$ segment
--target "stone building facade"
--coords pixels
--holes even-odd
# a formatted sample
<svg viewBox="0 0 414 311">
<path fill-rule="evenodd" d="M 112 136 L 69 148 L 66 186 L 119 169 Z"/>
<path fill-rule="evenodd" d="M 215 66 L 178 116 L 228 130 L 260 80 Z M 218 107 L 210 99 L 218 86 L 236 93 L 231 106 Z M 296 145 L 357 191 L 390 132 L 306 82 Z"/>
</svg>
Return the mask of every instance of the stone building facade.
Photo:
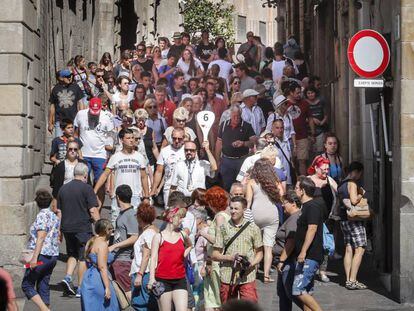
<svg viewBox="0 0 414 311">
<path fill-rule="evenodd" d="M 412 237 L 414 233 L 414 142 L 413 138 L 414 118 L 413 92 L 414 86 L 414 27 L 414 0 L 379 1 L 363 0 L 354 1 L 342 0 L 321 0 L 316 2 L 309 0 L 280 0 L 271 2 L 277 4 L 278 14 L 279 39 L 282 43 L 290 35 L 296 35 L 307 57 L 311 72 L 321 77 L 324 85 L 323 93 L 329 99 L 331 107 L 330 121 L 332 128 L 340 138 L 342 155 L 346 163 L 355 160 L 363 162 L 365 167 L 364 183 L 376 214 L 369 231 L 373 250 L 372 262 L 385 286 L 394 297 L 402 302 L 414 302 L 414 263 L 412 259 L 414 252 L 414 243 Z M 353 87 L 353 80 L 358 77 L 349 67 L 347 59 L 347 49 L 349 40 L 357 31 L 366 28 L 373 29 L 383 34 L 389 44 L 391 52 L 390 64 L 383 76 L 386 82 L 383 90 L 370 91 Z M 383 109 L 381 105 L 381 94 L 383 99 Z"/>
<path fill-rule="evenodd" d="M 2 64 L 0 71 L 0 121 L 4 130 L 0 138 L 0 247 L 0 265 L 11 271 L 17 284 L 22 275 L 21 265 L 16 261 L 26 242 L 28 229 L 38 211 L 33 200 L 36 189 L 48 186 L 50 169 L 49 155 L 51 136 L 47 131 L 47 122 L 48 100 L 51 88 L 55 83 L 55 71 L 66 66 L 69 59 L 79 54 L 84 55 L 87 60 L 99 61 L 103 52 L 109 51 L 116 59 L 121 49 L 128 48 L 139 40 L 152 38 L 150 32 L 154 30 L 153 20 L 154 8 L 149 0 L 25 0 L 0 0 L 0 60 Z M 246 30 L 265 33 L 270 43 L 275 38 L 273 11 L 262 9 L 252 13 L 250 1 L 234 1 L 239 16 L 246 17 Z M 178 0 L 159 1 L 157 9 L 157 32 L 170 37 L 174 31 L 179 31 L 181 21 L 179 13 Z"/>
</svg>

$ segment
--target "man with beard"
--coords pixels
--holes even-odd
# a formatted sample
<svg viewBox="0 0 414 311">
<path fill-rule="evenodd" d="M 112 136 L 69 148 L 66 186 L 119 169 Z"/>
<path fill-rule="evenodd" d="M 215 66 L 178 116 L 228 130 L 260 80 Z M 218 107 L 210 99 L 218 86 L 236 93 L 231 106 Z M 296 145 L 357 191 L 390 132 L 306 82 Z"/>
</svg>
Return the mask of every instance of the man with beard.
<svg viewBox="0 0 414 311">
<path fill-rule="evenodd" d="M 208 141 L 202 143 L 202 147 L 205 151 L 209 161 L 197 159 L 197 145 L 193 142 L 189 141 L 184 143 L 185 160 L 183 161 L 177 162 L 171 182 L 170 193 L 176 190 L 182 192 L 185 196 L 190 197 L 195 189 L 199 188 L 204 189 L 206 188 L 205 181 L 206 175 L 213 179 L 214 173 L 217 169 L 216 162 L 212 153 L 210 150 Z"/>
<path fill-rule="evenodd" d="M 82 109 L 83 105 L 82 101 L 83 95 L 82 91 L 76 83 L 73 83 L 72 74 L 68 69 L 58 71 L 57 76 L 58 83 L 54 86 L 51 92 L 49 101 L 50 101 L 48 124 L 48 130 L 51 134 L 55 129 L 55 133 L 54 137 L 59 137 L 63 135 L 63 132 L 60 127 L 60 120 L 67 119 L 73 121 L 78 111 Z"/>
<path fill-rule="evenodd" d="M 118 134 L 119 138 L 122 143 L 122 149 L 114 154 L 110 159 L 104 171 L 95 185 L 94 190 L 96 194 L 103 184 L 104 185 L 108 177 L 114 172 L 114 189 L 123 184 L 128 185 L 132 190 L 131 204 L 136 210 L 142 199 L 148 199 L 149 190 L 147 174 L 145 170 L 146 165 L 146 161 L 142 155 L 137 151 L 135 151 L 135 143 L 134 134 L 131 129 L 123 129 Z M 111 218 L 113 224 L 114 224 L 119 214 L 119 210 L 114 193 L 112 193 Z"/>
<path fill-rule="evenodd" d="M 103 172 L 105 163 L 107 158 L 107 155 L 105 147 L 107 144 L 107 139 L 114 127 L 113 123 L 109 116 L 101 111 L 102 107 L 101 98 L 92 98 L 90 101 L 89 108 L 84 110 L 79 111 L 75 118 L 74 123 L 76 128 L 77 136 L 79 136 L 82 143 L 82 152 L 84 159 L 88 164 L 89 172 L 93 169 L 94 181 L 95 183 L 97 181 Z M 102 202 L 104 193 L 101 193 L 100 197 Z"/>
<path fill-rule="evenodd" d="M 180 128 L 175 128 L 172 133 L 172 144 L 165 147 L 161 149 L 159 156 L 157 160 L 157 165 L 156 170 L 154 175 L 154 179 L 152 187 L 151 196 L 156 195 L 157 190 L 160 184 L 164 170 L 165 170 L 164 181 L 165 181 L 163 194 L 165 203 L 167 207 L 167 205 L 171 184 L 174 171 L 177 162 L 181 160 L 185 160 L 185 156 L 183 144 L 184 144 L 184 138 L 185 134 L 184 129 Z"/>
</svg>

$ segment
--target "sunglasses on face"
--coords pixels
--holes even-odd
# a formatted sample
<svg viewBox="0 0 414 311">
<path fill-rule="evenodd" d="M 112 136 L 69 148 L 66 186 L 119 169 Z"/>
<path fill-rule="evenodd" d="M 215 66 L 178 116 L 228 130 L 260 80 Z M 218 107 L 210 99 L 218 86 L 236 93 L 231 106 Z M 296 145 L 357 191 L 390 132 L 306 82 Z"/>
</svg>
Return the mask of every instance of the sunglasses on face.
<svg viewBox="0 0 414 311">
<path fill-rule="evenodd" d="M 137 49 L 138 52 L 141 52 L 146 50 L 139 48 L 141 49 Z"/>
<path fill-rule="evenodd" d="M 240 84 L 240 81 L 234 81 L 233 84 L 237 84 L 236 85 Z"/>
<path fill-rule="evenodd" d="M 68 148 L 68 151 L 73 152 L 77 152 L 78 150 L 78 148 Z"/>
<path fill-rule="evenodd" d="M 172 140 L 176 140 L 180 141 L 183 140 L 183 137 L 172 137 Z"/>
<path fill-rule="evenodd" d="M 184 119 L 177 119 L 175 120 L 179 123 L 184 123 L 187 121 Z"/>
<path fill-rule="evenodd" d="M 192 152 L 190 153 L 196 152 L 196 149 L 184 149 L 185 152 Z"/>
</svg>

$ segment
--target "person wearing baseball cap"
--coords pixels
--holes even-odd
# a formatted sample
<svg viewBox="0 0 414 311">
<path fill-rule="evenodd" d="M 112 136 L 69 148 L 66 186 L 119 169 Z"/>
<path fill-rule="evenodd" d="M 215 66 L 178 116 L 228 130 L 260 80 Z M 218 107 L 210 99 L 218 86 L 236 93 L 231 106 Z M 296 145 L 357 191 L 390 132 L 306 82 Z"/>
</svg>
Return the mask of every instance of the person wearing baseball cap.
<svg viewBox="0 0 414 311">
<path fill-rule="evenodd" d="M 242 110 L 242 119 L 246 122 L 250 123 L 257 137 L 259 137 L 261 132 L 265 129 L 266 123 L 263 112 L 261 108 L 257 106 L 257 97 L 260 93 L 252 89 L 247 89 L 243 91 L 243 103 L 239 106 Z"/>
<path fill-rule="evenodd" d="M 102 107 L 102 103 L 100 98 L 97 98 L 95 97 L 90 99 L 89 108 L 89 110 L 90 114 L 95 115 L 95 116 L 100 114 Z"/>
<path fill-rule="evenodd" d="M 48 125 L 48 131 L 52 134 L 54 130 L 54 138 L 63 136 L 63 132 L 60 127 L 60 121 L 67 119 L 73 121 L 78 111 L 83 108 L 82 97 L 83 99 L 83 93 L 79 86 L 75 83 L 73 83 L 72 74 L 69 69 L 65 68 L 56 72 L 56 77 L 58 82 L 53 88 L 51 92 L 49 101 L 50 101 Z"/>
<path fill-rule="evenodd" d="M 80 110 L 77 114 L 74 121 L 74 125 L 83 145 L 81 150 L 84 159 L 88 164 L 89 170 L 93 169 L 94 181 L 95 183 L 98 179 L 103 172 L 107 157 L 107 153 L 105 147 L 110 144 L 108 142 L 108 137 L 114 128 L 114 125 L 112 120 L 108 114 L 102 111 L 102 102 L 100 98 L 94 97 L 90 99 L 89 109 Z M 100 199 L 103 200 L 102 193 Z"/>
</svg>

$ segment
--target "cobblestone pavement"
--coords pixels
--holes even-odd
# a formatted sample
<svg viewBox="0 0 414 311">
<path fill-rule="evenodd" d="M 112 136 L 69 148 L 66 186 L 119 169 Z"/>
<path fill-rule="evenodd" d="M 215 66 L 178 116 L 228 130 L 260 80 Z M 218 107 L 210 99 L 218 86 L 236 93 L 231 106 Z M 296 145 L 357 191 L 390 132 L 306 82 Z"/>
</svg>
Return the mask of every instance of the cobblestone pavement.
<svg viewBox="0 0 414 311">
<path fill-rule="evenodd" d="M 328 283 L 315 282 L 315 297 L 320 304 L 323 310 L 350 311 L 356 310 L 363 311 L 398 310 L 405 311 L 414 310 L 414 305 L 402 305 L 390 299 L 385 289 L 370 268 L 369 259 L 365 258 L 361 270 L 359 277 L 361 281 L 368 285 L 369 289 L 361 291 L 348 291 L 343 287 L 344 279 L 342 273 L 342 262 L 339 260 L 330 262 L 328 275 L 332 281 Z M 60 283 L 64 276 L 65 272 L 65 261 L 59 260 L 51 279 L 51 302 L 52 310 L 63 311 L 71 311 L 80 310 L 80 299 L 73 297 L 67 297 L 63 296 Z M 276 294 L 276 283 L 268 284 L 264 284 L 258 279 L 259 303 L 263 311 L 273 311 L 278 310 L 278 298 Z M 34 304 L 30 302 L 25 303 L 24 311 L 33 311 L 37 310 Z M 294 310 L 300 310 L 300 309 L 294 306 Z M 108 213 L 108 211 L 104 211 L 104 215 Z M 62 250 L 64 253 L 64 248 L 62 244 Z"/>
</svg>

